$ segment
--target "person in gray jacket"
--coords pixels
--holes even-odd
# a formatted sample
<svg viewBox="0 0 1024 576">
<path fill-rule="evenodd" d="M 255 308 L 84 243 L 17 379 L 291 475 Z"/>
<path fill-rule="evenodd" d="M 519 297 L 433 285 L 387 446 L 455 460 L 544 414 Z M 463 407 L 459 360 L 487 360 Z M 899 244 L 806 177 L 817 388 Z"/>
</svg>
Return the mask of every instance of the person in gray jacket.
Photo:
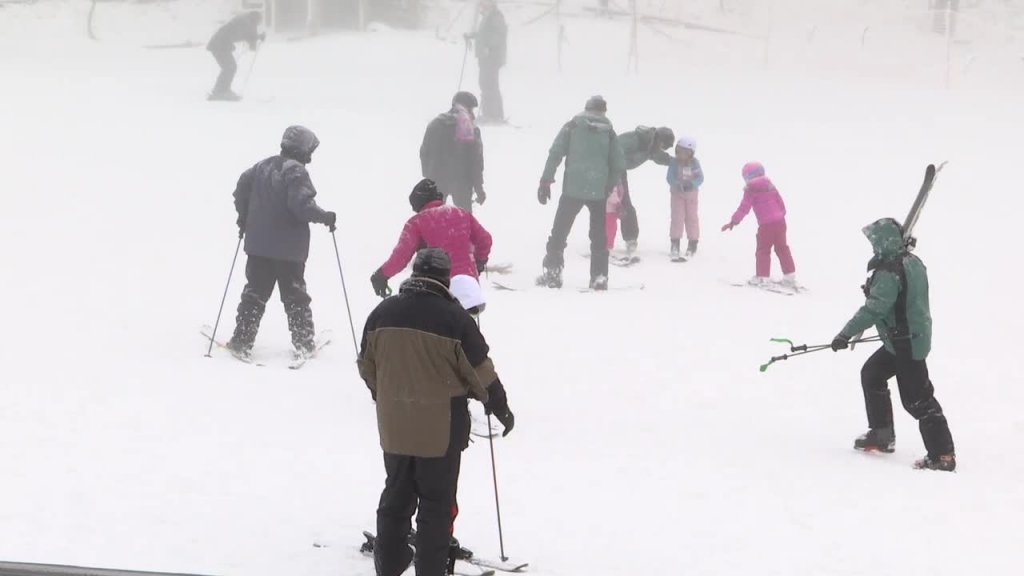
<svg viewBox="0 0 1024 576">
<path fill-rule="evenodd" d="M 316 192 L 306 168 L 320 142 L 313 132 L 303 126 L 290 126 L 284 133 L 281 144 L 281 153 L 259 162 L 241 175 L 234 193 L 234 202 L 238 217 L 239 238 L 245 237 L 246 267 L 246 282 L 237 311 L 235 332 L 227 345 L 234 353 L 249 356 L 267 303 L 276 283 L 286 313 L 293 344 L 300 354 L 308 354 L 314 351 L 314 328 L 310 306 L 311 299 L 307 293 L 304 272 L 310 244 L 310 223 L 324 224 L 334 233 L 337 214 L 320 209 L 315 200 Z"/>
<path fill-rule="evenodd" d="M 207 44 L 207 49 L 213 56 L 220 68 L 220 73 L 217 78 L 214 88 L 208 96 L 208 100 L 240 100 L 241 96 L 232 91 L 232 85 L 237 69 L 237 64 L 233 54 L 236 42 L 247 42 L 251 50 L 255 50 L 266 37 L 266 32 L 259 32 L 258 28 L 263 19 L 259 11 L 251 11 L 236 16 L 217 30 Z"/>
</svg>

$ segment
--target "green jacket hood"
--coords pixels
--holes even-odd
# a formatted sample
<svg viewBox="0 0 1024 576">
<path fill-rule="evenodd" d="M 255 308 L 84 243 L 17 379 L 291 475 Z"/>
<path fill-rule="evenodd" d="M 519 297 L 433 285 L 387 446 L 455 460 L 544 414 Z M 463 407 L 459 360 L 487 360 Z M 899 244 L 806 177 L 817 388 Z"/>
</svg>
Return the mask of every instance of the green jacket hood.
<svg viewBox="0 0 1024 576">
<path fill-rule="evenodd" d="M 573 121 L 577 126 L 586 127 L 600 131 L 611 131 L 613 127 L 609 119 L 605 116 L 601 114 L 592 112 L 582 112 L 574 117 Z"/>
<path fill-rule="evenodd" d="M 894 257 L 904 251 L 905 247 L 902 228 L 896 221 L 890 218 L 884 218 L 867 225 L 861 230 L 871 244 L 875 255 L 882 258 Z"/>
</svg>

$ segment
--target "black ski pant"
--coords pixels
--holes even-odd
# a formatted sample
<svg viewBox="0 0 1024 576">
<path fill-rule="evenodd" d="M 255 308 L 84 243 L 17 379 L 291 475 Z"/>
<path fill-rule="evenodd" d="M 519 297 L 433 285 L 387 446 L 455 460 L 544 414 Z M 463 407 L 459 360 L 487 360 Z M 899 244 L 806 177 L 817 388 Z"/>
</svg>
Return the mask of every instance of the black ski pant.
<svg viewBox="0 0 1024 576">
<path fill-rule="evenodd" d="M 494 63 L 484 61 L 480 61 L 479 78 L 481 97 L 481 117 L 485 120 L 501 121 L 505 119 L 502 94 L 500 88 L 500 66 Z"/>
<path fill-rule="evenodd" d="M 901 352 L 898 356 L 891 353 L 883 347 L 874 353 L 863 365 L 861 376 L 869 425 L 872 429 L 893 427 L 893 412 L 888 382 L 892 377 L 896 377 L 902 403 L 906 411 L 919 422 L 919 429 L 929 457 L 934 458 L 954 452 L 954 445 L 948 425 L 941 406 L 934 395 L 934 388 L 930 380 L 926 360 L 913 360 L 907 352 Z"/>
<path fill-rule="evenodd" d="M 608 276 L 609 258 L 606 235 L 606 200 L 585 201 L 571 198 L 562 193 L 558 204 L 551 233 L 548 240 L 543 265 L 545 269 L 562 269 L 564 265 L 564 252 L 567 246 L 567 240 L 577 216 L 584 207 L 588 208 L 590 213 L 589 228 L 589 235 L 591 243 L 590 272 L 592 280 L 598 276 Z"/>
<path fill-rule="evenodd" d="M 627 242 L 636 241 L 639 235 L 639 224 L 636 210 L 631 200 L 628 180 L 628 176 L 624 173 L 622 180 L 624 194 L 622 202 L 621 225 L 621 231 L 623 240 Z"/>
<path fill-rule="evenodd" d="M 377 534 L 374 547 L 374 559 L 377 576 L 400 576 L 415 560 L 415 575 L 420 576 L 442 576 L 448 573 L 451 554 L 450 545 L 453 534 L 454 519 L 457 514 L 456 492 L 461 462 L 461 451 L 453 448 L 446 456 L 439 458 L 422 458 L 384 453 L 384 461 L 387 477 L 377 511 Z M 416 516 L 415 552 L 406 542 L 412 526 L 411 521 L 414 512 Z"/>
<path fill-rule="evenodd" d="M 247 281 L 242 293 L 236 316 L 236 326 L 232 341 L 244 349 L 249 350 L 254 342 L 268 301 L 276 283 L 286 313 L 293 344 L 299 350 L 312 350 L 314 346 L 314 326 L 310 307 L 311 299 L 307 292 L 304 276 L 305 263 L 281 260 L 249 255 L 247 259 L 245 272 Z"/>
<path fill-rule="evenodd" d="M 473 209 L 473 191 L 472 187 L 466 186 L 467 187 L 458 186 L 453 189 L 451 194 L 452 204 L 469 212 L 472 213 Z"/>
<path fill-rule="evenodd" d="M 218 76 L 212 94 L 224 94 L 231 91 L 232 84 L 237 71 L 237 64 L 233 54 L 230 50 L 217 50 L 211 52 L 214 58 L 220 67 L 221 70 Z"/>
</svg>

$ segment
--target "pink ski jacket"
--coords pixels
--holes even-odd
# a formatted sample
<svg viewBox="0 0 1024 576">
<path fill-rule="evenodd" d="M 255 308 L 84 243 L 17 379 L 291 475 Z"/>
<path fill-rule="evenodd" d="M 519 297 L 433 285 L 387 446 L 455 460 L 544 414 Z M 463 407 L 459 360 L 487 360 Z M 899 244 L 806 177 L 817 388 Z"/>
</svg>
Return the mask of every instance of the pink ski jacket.
<svg viewBox="0 0 1024 576">
<path fill-rule="evenodd" d="M 732 225 L 738 225 L 752 208 L 759 225 L 764 225 L 784 220 L 786 215 L 786 208 L 781 195 L 769 178 L 763 176 L 755 178 L 748 183 L 744 189 L 744 194 L 740 204 L 731 219 Z"/>
<path fill-rule="evenodd" d="M 466 275 L 478 278 L 477 261 L 487 261 L 492 245 L 492 236 L 477 220 L 472 214 L 460 208 L 446 204 L 442 201 L 434 201 L 426 205 L 421 211 L 410 218 L 404 226 L 398 242 L 390 257 L 381 268 L 384 275 L 389 279 L 402 271 L 410 262 L 418 250 L 427 247 L 439 247 L 447 252 L 452 262 L 451 276 Z"/>
</svg>

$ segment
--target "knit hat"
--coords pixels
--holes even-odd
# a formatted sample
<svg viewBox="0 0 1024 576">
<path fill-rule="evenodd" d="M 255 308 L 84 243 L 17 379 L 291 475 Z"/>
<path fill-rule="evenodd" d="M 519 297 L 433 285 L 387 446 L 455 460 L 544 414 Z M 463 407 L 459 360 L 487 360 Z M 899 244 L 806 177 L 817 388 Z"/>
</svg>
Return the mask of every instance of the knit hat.
<svg viewBox="0 0 1024 576">
<path fill-rule="evenodd" d="M 594 95 L 586 101 L 585 111 L 591 111 L 605 113 L 607 112 L 607 103 L 603 96 L 598 95 Z"/>
<path fill-rule="evenodd" d="M 696 141 L 692 137 L 684 136 L 678 139 L 676 143 L 676 148 L 682 148 L 687 149 L 695 153 L 696 149 Z"/>
<path fill-rule="evenodd" d="M 319 140 L 311 130 L 303 126 L 297 125 L 293 125 L 288 127 L 282 136 L 281 143 L 281 149 L 283 153 L 304 163 L 311 163 L 311 156 L 320 144 Z"/>
<path fill-rule="evenodd" d="M 462 106 L 468 110 L 476 109 L 479 105 L 478 100 L 472 92 L 460 91 L 455 94 L 452 100 L 452 104 L 453 108 L 457 104 Z"/>
<path fill-rule="evenodd" d="M 656 145 L 662 150 L 666 150 L 670 148 L 675 140 L 674 132 L 669 127 L 660 127 L 656 129 L 655 141 Z"/>
<path fill-rule="evenodd" d="M 486 305 L 482 290 L 478 279 L 468 275 L 460 274 L 451 278 L 450 287 L 450 291 L 459 301 L 462 306 L 473 315 L 477 314 L 483 311 Z"/>
<path fill-rule="evenodd" d="M 438 189 L 432 180 L 424 178 L 416 185 L 410 194 L 409 199 L 410 204 L 414 212 L 420 212 L 425 206 L 431 202 L 444 200 L 444 196 Z"/>
<path fill-rule="evenodd" d="M 422 249 L 418 251 L 413 263 L 413 276 L 424 277 L 438 281 L 447 287 L 450 285 L 451 261 L 447 252 L 440 248 L 436 247 Z"/>
<path fill-rule="evenodd" d="M 749 182 L 754 179 L 765 175 L 765 170 L 763 165 L 758 162 L 749 162 L 742 167 L 742 175 L 745 182 Z"/>
</svg>

